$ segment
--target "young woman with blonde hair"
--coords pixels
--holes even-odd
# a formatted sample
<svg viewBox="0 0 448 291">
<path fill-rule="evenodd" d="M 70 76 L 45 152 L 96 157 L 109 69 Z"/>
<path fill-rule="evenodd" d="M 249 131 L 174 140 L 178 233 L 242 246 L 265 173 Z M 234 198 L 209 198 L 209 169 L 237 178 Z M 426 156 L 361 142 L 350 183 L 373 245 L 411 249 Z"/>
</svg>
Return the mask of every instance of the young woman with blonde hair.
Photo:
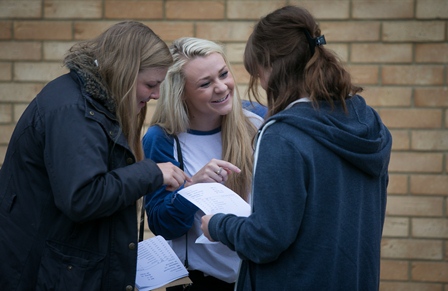
<svg viewBox="0 0 448 291">
<path fill-rule="evenodd" d="M 252 140 L 262 122 L 260 117 L 242 108 L 241 102 L 230 66 L 221 46 L 211 41 L 195 38 L 182 38 L 173 42 L 170 48 L 175 62 L 169 69 L 161 88 L 161 96 L 157 103 L 150 127 L 144 137 L 143 142 L 146 157 L 158 162 L 171 162 L 182 167 L 193 181 L 185 183 L 185 188 L 195 183 L 210 182 L 224 183 L 248 202 L 251 183 L 253 160 Z M 150 229 L 156 234 L 161 235 L 171 241 L 174 250 L 182 260 L 187 262 L 193 284 L 190 290 L 233 290 L 239 262 L 238 255 L 221 244 L 196 244 L 195 240 L 201 235 L 200 227 L 200 217 L 205 214 L 177 193 L 167 190 L 145 197 L 145 202 Z"/>
</svg>

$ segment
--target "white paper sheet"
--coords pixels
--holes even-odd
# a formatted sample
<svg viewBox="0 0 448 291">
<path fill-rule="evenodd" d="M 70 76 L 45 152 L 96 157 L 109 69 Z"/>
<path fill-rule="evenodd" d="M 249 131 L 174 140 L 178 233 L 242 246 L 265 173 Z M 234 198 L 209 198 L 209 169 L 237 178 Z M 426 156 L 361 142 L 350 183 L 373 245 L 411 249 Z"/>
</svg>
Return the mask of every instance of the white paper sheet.
<svg viewBox="0 0 448 291">
<path fill-rule="evenodd" d="M 138 249 L 137 267 L 136 280 L 136 286 L 139 291 L 146 291 L 158 288 L 180 278 L 188 276 L 188 272 L 170 246 L 162 236 L 156 236 L 138 243 Z"/>
<path fill-rule="evenodd" d="M 198 183 L 185 188 L 177 192 L 199 208 L 206 214 L 217 214 L 215 213 L 233 214 L 246 217 L 250 215 L 251 211 L 251 206 L 236 193 L 220 183 Z M 196 239 L 196 243 L 206 244 L 217 243 L 209 241 L 204 235 L 202 235 Z"/>
</svg>

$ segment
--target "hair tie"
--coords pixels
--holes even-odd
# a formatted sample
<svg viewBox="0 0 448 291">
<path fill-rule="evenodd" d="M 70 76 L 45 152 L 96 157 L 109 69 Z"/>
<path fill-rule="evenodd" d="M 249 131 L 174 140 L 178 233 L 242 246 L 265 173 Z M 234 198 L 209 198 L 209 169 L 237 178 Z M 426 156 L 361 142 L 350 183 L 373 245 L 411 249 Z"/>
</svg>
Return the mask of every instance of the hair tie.
<svg viewBox="0 0 448 291">
<path fill-rule="evenodd" d="M 304 33 L 308 41 L 311 54 L 311 56 L 313 56 L 315 51 L 315 47 L 318 46 L 320 46 L 326 44 L 326 41 L 324 35 L 319 36 L 315 38 L 312 38 L 308 30 L 307 29 L 303 29 Z"/>
</svg>

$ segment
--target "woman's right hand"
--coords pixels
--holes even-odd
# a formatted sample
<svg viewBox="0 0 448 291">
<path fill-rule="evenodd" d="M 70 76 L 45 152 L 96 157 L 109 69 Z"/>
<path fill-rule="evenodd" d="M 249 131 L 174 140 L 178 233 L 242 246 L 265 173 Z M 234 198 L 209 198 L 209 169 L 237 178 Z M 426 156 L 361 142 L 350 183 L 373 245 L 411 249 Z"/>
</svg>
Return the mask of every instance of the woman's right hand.
<svg viewBox="0 0 448 291">
<path fill-rule="evenodd" d="M 223 160 L 213 159 L 208 163 L 195 174 L 191 179 L 191 181 L 187 181 L 186 186 L 190 186 L 190 185 L 198 183 L 217 182 L 219 183 L 227 181 L 229 176 L 232 172 L 239 173 L 242 171 L 238 167 L 229 162 Z"/>
<path fill-rule="evenodd" d="M 181 169 L 170 162 L 165 162 L 167 163 L 158 163 L 157 165 L 162 172 L 163 176 L 163 182 L 165 186 L 166 184 L 166 190 L 171 191 L 173 191 L 177 189 L 185 183 L 183 182 L 187 182 L 187 183 L 192 181 L 190 177 L 183 171 Z"/>
</svg>

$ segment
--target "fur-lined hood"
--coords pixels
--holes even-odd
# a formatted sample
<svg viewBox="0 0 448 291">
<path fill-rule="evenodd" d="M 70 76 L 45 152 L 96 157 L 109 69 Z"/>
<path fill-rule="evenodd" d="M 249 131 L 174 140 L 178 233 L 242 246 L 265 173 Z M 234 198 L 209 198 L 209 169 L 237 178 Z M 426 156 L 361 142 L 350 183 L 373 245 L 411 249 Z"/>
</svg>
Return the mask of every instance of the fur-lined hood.
<svg viewBox="0 0 448 291">
<path fill-rule="evenodd" d="M 73 56 L 74 55 L 67 57 L 64 61 L 65 66 L 69 69 L 76 72 L 82 82 L 84 86 L 83 90 L 93 99 L 99 102 L 105 106 L 109 111 L 115 114 L 116 110 L 116 104 L 112 96 L 99 72 L 98 68 L 98 64 L 96 60 L 92 57 L 87 55 L 81 55 Z"/>
</svg>

